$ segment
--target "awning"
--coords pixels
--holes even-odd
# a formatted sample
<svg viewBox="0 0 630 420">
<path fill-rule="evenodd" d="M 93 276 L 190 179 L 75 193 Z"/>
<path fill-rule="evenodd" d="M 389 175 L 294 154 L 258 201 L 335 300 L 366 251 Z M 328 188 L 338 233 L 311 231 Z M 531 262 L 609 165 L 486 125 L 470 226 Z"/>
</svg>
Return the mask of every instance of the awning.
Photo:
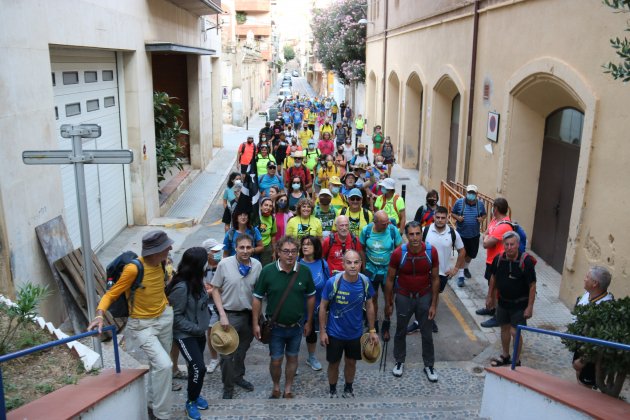
<svg viewBox="0 0 630 420">
<path fill-rule="evenodd" d="M 172 3 L 193 14 L 197 16 L 201 16 L 215 14 L 220 14 L 224 12 L 221 9 L 221 0 L 168 0 Z"/>
<path fill-rule="evenodd" d="M 151 52 L 160 52 L 165 53 L 184 54 L 207 55 L 216 55 L 216 50 L 204 48 L 188 46 L 177 44 L 165 42 L 158 42 L 156 43 L 151 43 L 145 44 L 146 51 Z"/>
</svg>

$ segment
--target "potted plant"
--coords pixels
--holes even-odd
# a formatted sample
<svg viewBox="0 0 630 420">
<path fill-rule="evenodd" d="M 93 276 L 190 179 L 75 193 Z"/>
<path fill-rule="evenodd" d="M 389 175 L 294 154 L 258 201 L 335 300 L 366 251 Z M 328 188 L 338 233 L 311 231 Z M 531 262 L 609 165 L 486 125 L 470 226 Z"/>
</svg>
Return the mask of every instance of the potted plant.
<svg viewBox="0 0 630 420">
<path fill-rule="evenodd" d="M 239 11 L 237 12 L 236 13 L 236 18 L 237 24 L 243 24 L 245 23 L 247 19 L 247 15 L 245 12 Z"/>
<path fill-rule="evenodd" d="M 179 105 L 173 102 L 174 97 L 170 97 L 166 92 L 154 92 L 154 114 L 156 145 L 157 171 L 158 183 L 165 179 L 164 175 L 170 168 L 175 167 L 182 171 L 183 165 L 179 155 L 182 151 L 181 146 L 178 141 L 181 136 L 188 135 L 188 131 L 184 129 L 181 121 L 181 117 L 184 111 Z"/>
<path fill-rule="evenodd" d="M 575 321 L 568 325 L 568 333 L 593 338 L 624 344 L 630 343 L 630 324 L 627 320 L 630 316 L 630 296 L 618 300 L 606 302 L 597 305 L 593 304 L 578 306 L 574 309 Z M 579 351 L 580 355 L 588 362 L 595 364 L 596 376 L 596 385 L 603 393 L 618 398 L 630 369 L 630 352 L 603 346 L 566 339 L 562 339 L 563 344 L 572 352 Z"/>
</svg>

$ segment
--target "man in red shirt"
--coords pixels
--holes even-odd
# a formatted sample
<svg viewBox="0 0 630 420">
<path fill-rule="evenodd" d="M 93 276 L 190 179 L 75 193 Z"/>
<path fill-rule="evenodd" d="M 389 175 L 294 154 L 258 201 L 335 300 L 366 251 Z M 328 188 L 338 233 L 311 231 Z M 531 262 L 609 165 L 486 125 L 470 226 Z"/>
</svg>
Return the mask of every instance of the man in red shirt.
<svg viewBox="0 0 630 420">
<path fill-rule="evenodd" d="M 493 218 L 489 224 L 486 232 L 483 238 L 483 246 L 487 251 L 485 277 L 488 282 L 490 281 L 492 265 L 494 258 L 504 252 L 504 247 L 502 239 L 505 233 L 513 230 L 511 224 L 502 222 L 509 222 L 510 218 L 507 216 L 509 208 L 507 200 L 501 197 L 494 199 L 492 211 Z M 499 326 L 495 316 L 496 299 L 493 299 L 489 305 L 476 311 L 477 315 L 491 315 L 493 317 L 479 324 L 483 327 L 490 328 Z"/>
<path fill-rule="evenodd" d="M 294 160 L 294 166 L 289 168 L 285 172 L 285 184 L 287 191 L 291 191 L 291 182 L 294 177 L 299 177 L 302 181 L 304 187 L 304 191 L 309 192 L 312 185 L 311 175 L 309 170 L 303 163 L 304 156 L 303 151 L 299 150 L 294 152 L 293 156 Z"/>
<path fill-rule="evenodd" d="M 331 274 L 338 272 L 344 271 L 343 264 L 343 257 L 346 251 L 351 249 L 357 251 L 361 256 L 361 260 L 365 261 L 361 245 L 358 238 L 350 232 L 350 226 L 348 216 L 338 216 L 335 220 L 335 224 L 337 231 L 328 236 L 323 242 L 322 247 L 322 252 L 323 258 L 327 261 Z"/>
<path fill-rule="evenodd" d="M 256 153 L 256 148 L 253 136 L 248 136 L 246 143 L 242 143 L 239 147 L 237 155 L 237 160 L 240 165 L 242 174 L 246 174 L 250 168 L 250 164 L 251 164 Z"/>
<path fill-rule="evenodd" d="M 397 325 L 394 340 L 394 355 L 396 363 L 392 373 L 396 377 L 402 377 L 406 354 L 406 346 L 407 326 L 412 315 L 418 320 L 421 326 L 422 346 L 422 354 L 424 365 L 424 372 L 430 382 L 437 382 L 438 377 L 434 369 L 434 349 L 432 331 L 432 321 L 436 314 L 440 289 L 439 270 L 439 260 L 436 248 L 432 247 L 429 254 L 425 245 L 422 241 L 422 228 L 419 222 L 413 221 L 406 224 L 405 233 L 409 242 L 396 248 L 391 256 L 387 276 L 385 291 L 385 314 L 388 319 L 392 315 L 395 298 L 397 317 Z"/>
</svg>

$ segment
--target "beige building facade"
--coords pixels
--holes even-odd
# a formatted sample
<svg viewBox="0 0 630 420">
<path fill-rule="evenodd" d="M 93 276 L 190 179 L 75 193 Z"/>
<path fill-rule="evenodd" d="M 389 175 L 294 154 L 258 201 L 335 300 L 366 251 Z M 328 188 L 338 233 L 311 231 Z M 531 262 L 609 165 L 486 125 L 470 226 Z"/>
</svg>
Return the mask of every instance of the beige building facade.
<svg viewBox="0 0 630 420">
<path fill-rule="evenodd" d="M 526 229 L 532 250 L 562 275 L 560 298 L 571 306 L 583 288 L 583 277 L 591 264 L 608 266 L 614 275 L 611 290 L 619 297 L 630 294 L 630 236 L 624 234 L 630 227 L 627 216 L 629 207 L 630 149 L 625 140 L 630 129 L 626 109 L 630 99 L 630 88 L 603 73 L 602 64 L 616 59 L 608 39 L 623 35 L 627 16 L 615 13 L 598 1 L 546 0 L 428 1 L 396 0 L 369 0 L 366 81 L 367 99 L 366 112 L 370 127 L 380 122 L 396 146 L 398 161 L 405 167 L 418 169 L 419 182 L 429 188 L 438 188 L 442 179 L 475 184 L 490 196 L 504 196 L 510 204 L 513 219 Z M 476 54 L 472 53 L 476 33 Z"/>
<path fill-rule="evenodd" d="M 212 159 L 212 148 L 222 146 L 220 79 L 218 57 L 220 53 L 220 36 L 215 16 L 221 12 L 220 1 L 160 0 L 127 0 L 123 1 L 61 0 L 50 2 L 27 0 L 17 2 L 2 0 L 0 22 L 4 34 L 0 37 L 0 127 L 6 143 L 0 151 L 2 174 L 0 178 L 0 293 L 11 295 L 24 283 L 48 284 L 55 290 L 51 273 L 33 228 L 62 215 L 74 246 L 80 246 L 73 168 L 69 165 L 28 166 L 22 163 L 22 151 L 71 149 L 70 140 L 60 137 L 61 124 L 95 123 L 101 125 L 102 137 L 83 141 L 84 149 L 132 149 L 135 161 L 129 165 L 86 165 L 86 176 L 88 208 L 92 246 L 97 250 L 130 224 L 143 225 L 160 216 L 153 104 L 153 92 L 158 89 L 178 98 L 185 111 L 185 124 L 190 133 L 187 145 L 191 168 L 203 170 Z M 63 307 L 56 292 L 44 305 L 43 312 L 53 322 L 63 321 Z"/>
</svg>

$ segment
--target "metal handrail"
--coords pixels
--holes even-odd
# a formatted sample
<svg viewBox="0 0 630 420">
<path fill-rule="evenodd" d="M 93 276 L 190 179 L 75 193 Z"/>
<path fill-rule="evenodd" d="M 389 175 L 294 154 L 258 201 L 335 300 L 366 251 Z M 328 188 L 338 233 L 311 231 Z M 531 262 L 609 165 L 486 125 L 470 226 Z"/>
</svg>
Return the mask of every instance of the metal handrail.
<svg viewBox="0 0 630 420">
<path fill-rule="evenodd" d="M 59 340 L 53 341 L 5 355 L 0 356 L 0 364 L 8 361 L 50 348 L 83 338 L 93 336 L 99 334 L 98 330 L 93 330 L 80 334 L 64 338 Z M 111 325 L 101 329 L 104 331 L 111 331 L 113 343 L 116 373 L 121 373 L 118 345 L 116 326 Z M 6 420 L 6 408 L 4 394 L 4 389 L 2 375 L 2 370 L 0 365 L 0 420 Z"/>
<path fill-rule="evenodd" d="M 598 345 L 628 351 L 630 351 L 630 345 L 624 344 L 593 338 L 586 337 L 565 333 L 520 325 L 518 325 L 516 331 L 514 342 L 513 357 L 511 366 L 511 370 L 515 370 L 518 357 L 518 351 L 521 333 L 522 330 L 569 339 Z"/>
</svg>

